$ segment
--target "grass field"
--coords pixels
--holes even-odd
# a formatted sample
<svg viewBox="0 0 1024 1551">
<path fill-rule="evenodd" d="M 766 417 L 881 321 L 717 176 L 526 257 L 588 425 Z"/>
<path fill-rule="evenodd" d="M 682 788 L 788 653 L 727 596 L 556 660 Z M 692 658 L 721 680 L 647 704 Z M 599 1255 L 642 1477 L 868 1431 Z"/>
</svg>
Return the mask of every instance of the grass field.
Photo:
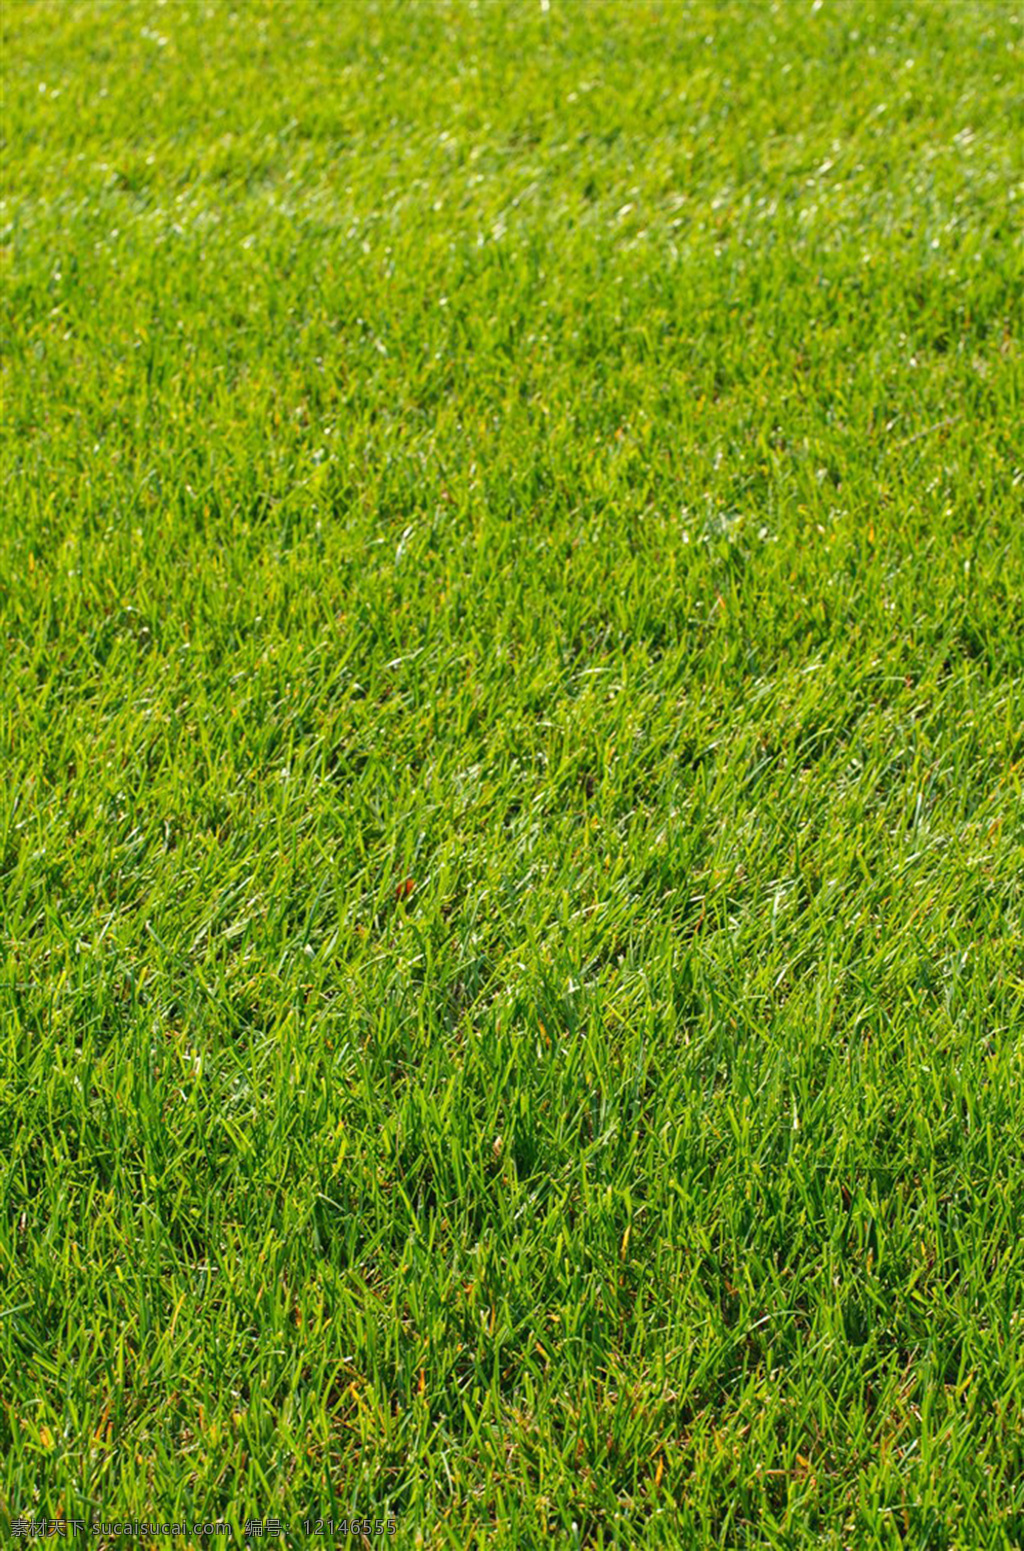
<svg viewBox="0 0 1024 1551">
<path fill-rule="evenodd" d="M 394 1518 L 403 1546 L 1019 1547 L 1024 1541 L 1024 462 L 1021 335 L 1022 22 L 1011 3 L 587 4 L 7 3 L 3 11 L 3 408 L 0 534 L 0 1508 L 16 1518 L 224 1520 L 236 1545 L 249 1518 L 280 1517 L 299 1546 L 305 1519 Z"/>
</svg>

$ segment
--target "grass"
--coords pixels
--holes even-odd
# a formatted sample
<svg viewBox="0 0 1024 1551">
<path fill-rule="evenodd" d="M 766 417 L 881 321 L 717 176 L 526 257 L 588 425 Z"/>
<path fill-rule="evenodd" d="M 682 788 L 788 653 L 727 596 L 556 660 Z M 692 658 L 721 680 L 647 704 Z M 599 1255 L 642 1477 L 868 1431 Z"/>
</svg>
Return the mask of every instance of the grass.
<svg viewBox="0 0 1024 1551">
<path fill-rule="evenodd" d="M 285 1519 L 393 1516 L 408 1546 L 1014 1547 L 1024 1543 L 1024 563 L 1021 317 L 1022 26 L 1010 4 L 667 4 L 11 4 L 3 23 L 0 945 L 0 1505 L 8 1517 L 140 1518 Z"/>
</svg>

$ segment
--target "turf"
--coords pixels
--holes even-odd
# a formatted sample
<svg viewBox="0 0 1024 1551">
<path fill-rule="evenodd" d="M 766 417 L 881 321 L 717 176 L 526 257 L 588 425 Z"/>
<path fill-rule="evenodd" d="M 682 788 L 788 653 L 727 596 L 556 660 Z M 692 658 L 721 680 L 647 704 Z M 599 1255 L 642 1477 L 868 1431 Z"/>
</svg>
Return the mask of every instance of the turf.
<svg viewBox="0 0 1024 1551">
<path fill-rule="evenodd" d="M 1024 1542 L 1024 537 L 1021 320 L 1022 24 L 1009 4 L 784 4 L 32 4 L 3 9 L 3 407 L 0 539 L 0 1398 L 0 1504 L 8 1517 L 136 1518 L 286 1521 L 393 1517 L 404 1545 L 1011 1548 Z"/>
</svg>

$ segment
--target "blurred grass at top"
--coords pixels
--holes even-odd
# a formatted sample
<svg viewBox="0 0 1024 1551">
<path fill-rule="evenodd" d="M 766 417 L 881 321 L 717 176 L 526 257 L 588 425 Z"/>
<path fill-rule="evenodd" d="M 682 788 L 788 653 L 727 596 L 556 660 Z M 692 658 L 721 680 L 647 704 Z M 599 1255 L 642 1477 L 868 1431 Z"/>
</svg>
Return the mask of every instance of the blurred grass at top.
<svg viewBox="0 0 1024 1551">
<path fill-rule="evenodd" d="M 402 1544 L 1017 1547 L 1024 1535 L 1024 1359 L 1020 1318 L 1024 1109 L 1024 555 L 1021 378 L 1022 20 L 1012 4 L 23 4 L 3 9 L 0 955 L 0 1513 L 102 1518 L 397 1515 Z"/>
</svg>

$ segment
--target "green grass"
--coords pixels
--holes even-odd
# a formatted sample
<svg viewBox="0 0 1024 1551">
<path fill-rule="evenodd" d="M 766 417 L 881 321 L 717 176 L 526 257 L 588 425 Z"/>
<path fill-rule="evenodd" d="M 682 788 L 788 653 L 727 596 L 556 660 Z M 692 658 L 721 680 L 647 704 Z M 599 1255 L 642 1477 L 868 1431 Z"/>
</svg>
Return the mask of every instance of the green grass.
<svg viewBox="0 0 1024 1551">
<path fill-rule="evenodd" d="M 3 408 L 0 531 L 0 1507 L 9 1516 L 119 1517 L 287 1519 L 393 1515 L 408 1546 L 1012 1547 L 1024 1542 L 1024 490 L 1021 327 L 1022 23 L 1010 4 L 726 4 L 37 4 L 10 0 L 3 11 Z"/>
</svg>

